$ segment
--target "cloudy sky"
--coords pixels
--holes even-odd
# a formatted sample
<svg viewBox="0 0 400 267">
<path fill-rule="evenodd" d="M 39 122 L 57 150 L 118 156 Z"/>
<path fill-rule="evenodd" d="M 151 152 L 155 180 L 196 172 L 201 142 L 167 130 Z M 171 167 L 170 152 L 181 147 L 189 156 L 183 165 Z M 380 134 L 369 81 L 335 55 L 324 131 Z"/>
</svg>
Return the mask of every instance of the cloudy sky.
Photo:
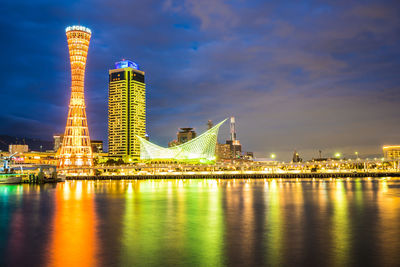
<svg viewBox="0 0 400 267">
<path fill-rule="evenodd" d="M 236 116 L 238 137 L 246 151 L 253 151 L 261 158 L 275 152 L 280 160 L 289 160 L 295 148 L 305 159 L 317 156 L 320 149 L 326 157 L 338 152 L 351 156 L 357 150 L 361 156 L 380 154 L 382 144 L 400 144 L 400 1 L 246 1 L 198 0 L 136 1 L 130 0 L 108 1 L 56 1 L 52 0 L 18 1 L 3 0 L 0 7 L 1 61 L 0 134 L 34 137 L 50 140 L 53 133 L 62 132 L 65 125 L 70 94 L 70 70 L 65 31 L 65 26 L 79 24 L 93 29 L 86 71 L 85 92 L 90 133 L 92 138 L 107 141 L 107 106 L 108 72 L 115 62 L 123 58 L 137 62 L 146 73 L 147 107 L 147 130 L 153 142 L 163 145 L 174 138 L 179 127 L 195 127 L 197 132 L 203 132 L 209 119 L 216 123 L 230 116 Z M 220 142 L 228 138 L 228 123 L 220 131 Z"/>
</svg>

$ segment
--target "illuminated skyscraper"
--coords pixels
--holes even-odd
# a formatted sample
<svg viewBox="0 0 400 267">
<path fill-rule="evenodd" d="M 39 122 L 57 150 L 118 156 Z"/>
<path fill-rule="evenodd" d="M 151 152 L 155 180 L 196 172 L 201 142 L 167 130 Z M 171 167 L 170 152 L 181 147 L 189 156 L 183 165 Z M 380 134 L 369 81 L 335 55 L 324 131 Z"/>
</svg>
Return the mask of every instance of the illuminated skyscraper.
<svg viewBox="0 0 400 267">
<path fill-rule="evenodd" d="M 109 70 L 109 90 L 108 113 L 108 130 L 109 152 L 109 156 L 121 156 L 127 161 L 138 161 L 140 158 L 140 142 L 136 136 L 145 137 L 146 119 L 145 92 L 145 73 L 139 70 L 138 65 L 128 60 L 124 60 L 119 62 L 115 63 L 115 69 Z"/>
<path fill-rule="evenodd" d="M 84 79 L 86 62 L 89 44 L 91 36 L 91 30 L 82 26 L 72 26 L 66 28 L 66 32 L 70 57 L 71 69 L 71 95 L 68 116 L 65 131 L 59 156 L 59 166 L 61 169 L 75 167 L 88 167 L 93 165 L 93 158 L 85 109 L 84 90 Z"/>
</svg>

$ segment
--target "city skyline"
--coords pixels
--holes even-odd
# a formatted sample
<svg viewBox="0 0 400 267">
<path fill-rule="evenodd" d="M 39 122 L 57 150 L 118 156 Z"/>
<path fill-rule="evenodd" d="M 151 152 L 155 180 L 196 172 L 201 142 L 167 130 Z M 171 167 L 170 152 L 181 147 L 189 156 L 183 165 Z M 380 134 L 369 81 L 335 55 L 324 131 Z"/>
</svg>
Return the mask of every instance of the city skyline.
<svg viewBox="0 0 400 267">
<path fill-rule="evenodd" d="M 105 2 L 98 2 L 98 10 L 113 9 L 109 18 L 103 19 L 101 13 L 86 14 L 79 10 L 90 5 L 90 1 L 77 4 L 65 3 L 58 5 L 45 1 L 37 5 L 6 3 L 1 21 L 3 32 L 10 37 L 10 43 L 2 43 L 4 63 L 2 74 L 4 96 L 0 103 L 3 107 L 1 133 L 50 139 L 54 133 L 63 132 L 67 111 L 69 80 L 68 50 L 65 46 L 64 28 L 79 21 L 96 32 L 89 51 L 86 76 L 86 103 L 91 139 L 107 140 L 107 89 L 108 71 L 116 61 L 126 58 L 137 62 L 147 74 L 148 132 L 152 141 L 158 144 L 166 144 L 180 127 L 196 127 L 200 133 L 206 129 L 207 119 L 216 121 L 229 116 L 236 116 L 238 137 L 247 151 L 254 151 L 260 158 L 275 152 L 278 159 L 290 159 L 295 148 L 304 158 L 316 157 L 319 149 L 328 157 L 337 152 L 352 154 L 357 151 L 362 155 L 382 152 L 382 144 L 399 144 L 398 103 L 400 96 L 398 70 L 400 66 L 399 4 L 394 1 L 375 1 L 359 4 L 350 4 L 345 1 L 338 1 L 333 4 L 305 2 L 301 4 L 265 4 L 256 1 L 249 5 L 236 3 L 229 5 L 222 1 L 187 2 L 179 8 L 174 1 L 129 4 L 124 2 L 111 7 Z M 229 128 L 221 128 L 221 142 L 228 138 Z M 28 10 L 30 15 L 21 11 Z"/>
</svg>

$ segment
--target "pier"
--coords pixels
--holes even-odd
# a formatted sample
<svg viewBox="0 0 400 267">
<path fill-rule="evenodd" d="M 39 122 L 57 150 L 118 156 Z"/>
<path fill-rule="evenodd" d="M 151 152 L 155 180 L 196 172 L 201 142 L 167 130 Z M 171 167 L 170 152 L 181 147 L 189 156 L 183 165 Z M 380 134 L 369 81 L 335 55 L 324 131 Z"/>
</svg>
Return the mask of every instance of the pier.
<svg viewBox="0 0 400 267">
<path fill-rule="evenodd" d="M 228 173 L 190 174 L 186 173 L 176 174 L 161 174 L 139 175 L 129 175 L 85 176 L 67 176 L 65 180 L 134 180 L 157 179 L 308 179 L 346 178 L 369 178 L 392 177 L 400 177 L 400 172 L 359 172 L 355 173 L 347 172 L 339 172 L 335 173 Z"/>
</svg>

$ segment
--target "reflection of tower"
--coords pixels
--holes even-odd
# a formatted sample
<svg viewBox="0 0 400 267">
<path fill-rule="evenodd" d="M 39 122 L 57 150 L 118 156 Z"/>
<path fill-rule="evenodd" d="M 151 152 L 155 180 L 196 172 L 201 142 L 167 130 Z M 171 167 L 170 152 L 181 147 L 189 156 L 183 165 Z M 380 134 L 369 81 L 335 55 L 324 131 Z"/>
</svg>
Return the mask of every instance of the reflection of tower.
<svg viewBox="0 0 400 267">
<path fill-rule="evenodd" d="M 59 168 L 80 167 L 87 167 L 93 165 L 93 159 L 88 128 L 85 108 L 84 93 L 84 80 L 85 68 L 89 44 L 91 36 L 91 30 L 82 26 L 72 26 L 66 28 L 66 32 L 70 57 L 71 69 L 71 95 L 67 122 L 59 157 Z"/>
</svg>

